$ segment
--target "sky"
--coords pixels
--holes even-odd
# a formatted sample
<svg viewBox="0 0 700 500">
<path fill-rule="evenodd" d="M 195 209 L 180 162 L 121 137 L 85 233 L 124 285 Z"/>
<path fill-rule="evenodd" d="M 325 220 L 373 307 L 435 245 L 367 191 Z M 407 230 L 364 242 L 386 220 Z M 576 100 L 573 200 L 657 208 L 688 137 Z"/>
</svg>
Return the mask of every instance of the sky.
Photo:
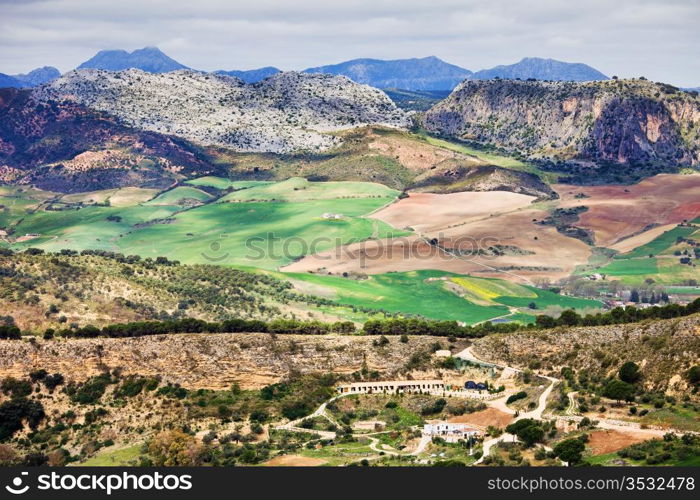
<svg viewBox="0 0 700 500">
<path fill-rule="evenodd" d="M 271 65 L 285 70 L 302 69 L 362 57 L 393 59 L 434 55 L 472 71 L 515 62 L 524 57 L 545 57 L 571 62 L 584 62 L 610 76 L 647 78 L 686 87 L 700 86 L 700 0 L 286 0 L 40 0 L 0 0 L 0 72 L 12 75 L 50 64 L 65 73 L 103 49 L 134 49 L 153 45 L 187 66 L 206 71 L 256 68 Z"/>
</svg>

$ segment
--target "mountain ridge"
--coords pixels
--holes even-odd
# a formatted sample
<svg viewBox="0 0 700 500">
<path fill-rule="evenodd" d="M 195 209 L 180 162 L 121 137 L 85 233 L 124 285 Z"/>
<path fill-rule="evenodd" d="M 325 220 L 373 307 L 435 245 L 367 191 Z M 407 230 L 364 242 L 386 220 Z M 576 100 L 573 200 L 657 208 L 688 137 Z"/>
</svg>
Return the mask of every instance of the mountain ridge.
<svg viewBox="0 0 700 500">
<path fill-rule="evenodd" d="M 0 73 L 0 88 L 23 88 L 34 87 L 51 81 L 57 78 L 61 75 L 57 68 L 50 66 L 45 66 L 43 67 L 37 68 L 25 74 L 9 75 Z"/>
<path fill-rule="evenodd" d="M 110 50 L 101 50 L 93 57 L 79 65 L 76 69 L 99 69 L 111 71 L 119 71 L 134 68 L 153 73 L 163 73 L 183 69 L 189 69 L 188 67 L 176 61 L 168 56 L 156 47 L 145 47 L 131 52 L 122 49 Z"/>
<path fill-rule="evenodd" d="M 370 85 L 379 88 L 396 88 L 408 90 L 450 90 L 465 78 L 472 74 L 472 71 L 448 63 L 434 56 L 429 57 L 391 60 L 385 60 L 366 58 L 356 59 L 335 64 L 308 68 L 302 71 L 306 73 L 315 73 L 341 75 L 345 76 L 359 83 Z"/>
<path fill-rule="evenodd" d="M 471 75 L 470 79 L 485 80 L 497 78 L 508 79 L 520 79 L 525 80 L 529 78 L 540 80 L 567 81 L 579 81 L 608 80 L 607 76 L 594 68 L 583 63 L 572 63 L 549 59 L 533 57 L 525 57 L 518 62 L 510 65 L 499 65 L 489 69 L 480 70 Z"/>
</svg>

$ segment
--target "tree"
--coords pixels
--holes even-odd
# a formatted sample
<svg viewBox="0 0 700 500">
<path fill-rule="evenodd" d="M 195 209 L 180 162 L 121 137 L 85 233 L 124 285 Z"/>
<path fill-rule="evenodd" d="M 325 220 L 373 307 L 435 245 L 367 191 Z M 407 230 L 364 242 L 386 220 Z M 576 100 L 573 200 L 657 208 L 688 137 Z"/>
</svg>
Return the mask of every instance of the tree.
<svg viewBox="0 0 700 500">
<path fill-rule="evenodd" d="M 557 324 L 567 326 L 575 326 L 579 324 L 581 317 L 573 310 L 569 309 L 564 311 L 563 311 L 557 321 Z"/>
<path fill-rule="evenodd" d="M 635 303 L 639 303 L 640 299 L 638 290 L 634 289 L 632 291 L 631 290 L 630 301 Z"/>
<path fill-rule="evenodd" d="M 621 400 L 628 400 L 634 397 L 635 388 L 630 384 L 621 380 L 612 380 L 606 384 L 603 390 L 603 396 L 613 399 L 619 402 Z"/>
<path fill-rule="evenodd" d="M 525 445 L 526 447 L 530 447 L 535 443 L 541 441 L 544 437 L 544 430 L 541 425 L 541 422 L 531 419 L 522 419 L 511 424 L 506 427 L 506 432 L 516 435 Z"/>
<path fill-rule="evenodd" d="M 700 365 L 696 365 L 692 367 L 686 372 L 686 377 L 691 384 L 696 385 L 700 383 Z"/>
<path fill-rule="evenodd" d="M 619 370 L 618 375 L 621 380 L 630 384 L 633 384 L 640 380 L 642 375 L 639 370 L 639 366 L 635 363 L 630 361 L 623 364 Z"/>
<path fill-rule="evenodd" d="M 148 444 L 148 451 L 153 460 L 155 466 L 196 466 L 201 465 L 205 449 L 194 437 L 177 430 L 171 431 L 164 431 L 156 435 Z"/>
<path fill-rule="evenodd" d="M 556 445 L 553 450 L 554 454 L 563 461 L 567 462 L 571 465 L 579 463 L 582 459 L 582 454 L 585 449 L 585 444 L 579 439 L 568 439 L 561 442 Z"/>
</svg>

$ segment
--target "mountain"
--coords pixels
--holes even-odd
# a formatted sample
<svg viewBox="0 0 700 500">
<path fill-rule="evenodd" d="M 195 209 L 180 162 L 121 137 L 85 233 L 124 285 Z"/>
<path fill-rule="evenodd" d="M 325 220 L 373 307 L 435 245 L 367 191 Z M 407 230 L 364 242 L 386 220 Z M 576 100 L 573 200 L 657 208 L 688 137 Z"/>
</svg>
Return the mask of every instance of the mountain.
<svg viewBox="0 0 700 500">
<path fill-rule="evenodd" d="M 122 124 L 136 128 L 181 137 L 203 145 L 217 145 L 238 151 L 265 152 L 320 151 L 340 143 L 340 139 L 331 132 L 369 124 L 403 127 L 409 126 L 409 118 L 380 90 L 357 84 L 344 77 L 287 72 L 274 75 L 256 84 L 246 84 L 238 79 L 186 70 L 162 74 L 153 74 L 135 69 L 118 72 L 86 69 L 73 71 L 50 83 L 36 89 L 34 94 L 38 100 L 71 101 L 115 116 Z"/>
<path fill-rule="evenodd" d="M 119 71 L 131 68 L 136 68 L 151 73 L 165 73 L 181 69 L 188 69 L 187 67 L 171 58 L 155 47 L 144 47 L 146 48 L 135 50 L 130 53 L 124 50 L 104 50 L 100 51 L 94 56 L 80 65 L 77 69 L 99 69 L 113 71 Z"/>
<path fill-rule="evenodd" d="M 198 148 L 184 140 L 151 132 L 134 130 L 117 123 L 116 119 L 72 102 L 40 101 L 33 96 L 31 90 L 1 89 L 0 94 L 0 182 L 31 183 L 43 189 L 65 192 L 77 192 L 125 186 L 167 187 L 179 177 L 193 173 L 211 173 L 214 169 L 204 160 Z"/>
<path fill-rule="evenodd" d="M 55 67 L 45 66 L 31 71 L 27 74 L 9 75 L 0 73 L 0 88 L 12 87 L 17 88 L 34 87 L 51 81 L 61 76 L 60 73 Z"/>
<path fill-rule="evenodd" d="M 544 158 L 559 161 L 577 160 L 597 164 L 622 164 L 658 168 L 700 164 L 700 98 L 669 85 L 641 80 L 613 80 L 590 82 L 557 82 L 498 80 L 467 80 L 448 97 L 429 110 L 423 118 L 423 125 L 432 133 L 493 145 L 534 158 Z M 596 177 L 588 175 L 590 181 Z"/>
<path fill-rule="evenodd" d="M 472 73 L 470 78 L 480 80 L 499 78 L 506 79 L 518 79 L 525 80 L 531 78 L 539 80 L 568 81 L 608 80 L 607 76 L 595 69 L 583 63 L 571 63 L 559 61 L 553 59 L 533 58 L 524 58 L 517 63 L 510 65 L 502 65 Z"/>
<path fill-rule="evenodd" d="M 215 71 L 214 74 L 239 78 L 247 83 L 255 83 L 282 71 L 277 68 L 269 66 L 251 70 L 237 70 L 225 71 L 223 70 Z"/>
<path fill-rule="evenodd" d="M 458 84 L 473 73 L 468 70 L 445 62 L 436 57 L 432 57 L 394 60 L 357 59 L 333 65 L 323 66 L 305 69 L 303 73 L 320 73 L 346 76 L 356 82 L 369 85 L 378 88 L 395 88 L 409 90 L 451 90 Z"/>
</svg>

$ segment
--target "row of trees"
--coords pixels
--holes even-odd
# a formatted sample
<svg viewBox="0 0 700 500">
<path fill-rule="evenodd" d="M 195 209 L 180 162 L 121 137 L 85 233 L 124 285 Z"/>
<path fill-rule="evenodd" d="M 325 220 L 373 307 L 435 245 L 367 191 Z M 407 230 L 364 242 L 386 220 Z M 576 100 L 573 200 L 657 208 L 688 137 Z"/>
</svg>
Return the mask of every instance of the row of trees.
<svg viewBox="0 0 700 500">
<path fill-rule="evenodd" d="M 455 321 L 436 321 L 413 318 L 395 318 L 366 321 L 360 333 L 368 335 L 425 335 L 462 338 L 469 337 L 480 337 L 493 333 L 508 333 L 523 329 L 605 325 L 635 322 L 648 319 L 668 319 L 700 312 L 700 298 L 685 306 L 675 304 L 644 309 L 628 308 L 616 308 L 609 312 L 583 316 L 572 310 L 565 310 L 558 319 L 544 315 L 537 316 L 535 324 L 523 325 L 515 323 L 503 323 L 495 324 L 488 322 L 473 326 L 461 325 Z M 86 338 L 105 337 L 130 337 L 176 333 L 237 333 L 241 332 L 286 334 L 319 335 L 332 333 L 353 334 L 357 332 L 354 323 L 349 321 L 326 323 L 319 321 L 304 321 L 288 319 L 279 319 L 270 321 L 238 319 L 232 319 L 219 322 L 212 322 L 191 318 L 184 318 L 162 321 L 144 321 L 114 324 L 99 328 L 93 325 L 57 331 L 47 330 L 44 337 L 48 339 L 55 336 Z M 0 339 L 18 339 L 22 336 L 19 328 L 13 325 L 0 325 Z"/>
</svg>

